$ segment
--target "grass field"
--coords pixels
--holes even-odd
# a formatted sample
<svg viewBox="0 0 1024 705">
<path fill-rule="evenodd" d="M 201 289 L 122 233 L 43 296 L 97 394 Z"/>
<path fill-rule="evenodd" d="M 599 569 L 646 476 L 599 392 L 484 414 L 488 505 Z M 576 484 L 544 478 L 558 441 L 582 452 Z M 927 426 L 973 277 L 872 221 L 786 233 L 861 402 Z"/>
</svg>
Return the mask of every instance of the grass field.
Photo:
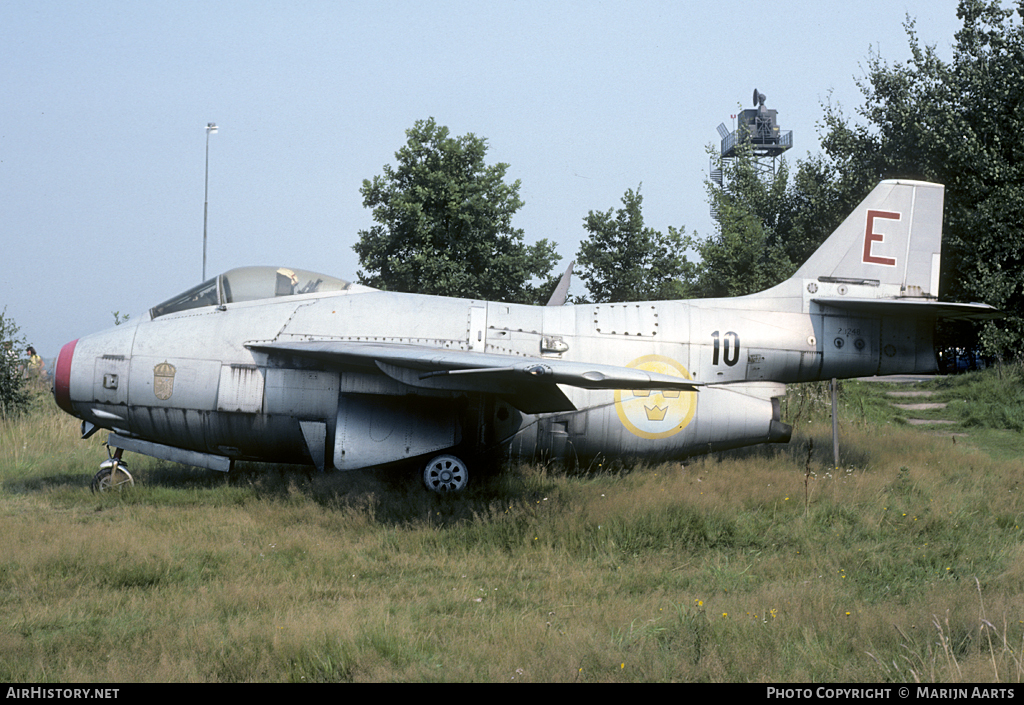
<svg viewBox="0 0 1024 705">
<path fill-rule="evenodd" d="M 431 496 L 406 478 L 369 473 L 315 475 L 290 468 L 246 466 L 228 476 L 130 456 L 139 485 L 121 494 L 92 495 L 87 485 L 105 454 L 101 439 L 79 440 L 76 422 L 41 397 L 28 416 L 0 421 L 0 679 L 7 682 L 276 681 L 462 681 L 1019 682 L 1024 672 L 1024 473 L 1020 370 L 1002 369 L 931 382 L 958 426 L 910 427 L 884 396 L 885 384 L 843 383 L 840 469 L 833 468 L 830 418 L 824 384 L 794 387 L 784 409 L 798 429 L 791 443 L 696 459 L 688 463 L 619 468 L 613 472 L 568 475 L 540 466 L 514 467 L 456 497 Z"/>
</svg>

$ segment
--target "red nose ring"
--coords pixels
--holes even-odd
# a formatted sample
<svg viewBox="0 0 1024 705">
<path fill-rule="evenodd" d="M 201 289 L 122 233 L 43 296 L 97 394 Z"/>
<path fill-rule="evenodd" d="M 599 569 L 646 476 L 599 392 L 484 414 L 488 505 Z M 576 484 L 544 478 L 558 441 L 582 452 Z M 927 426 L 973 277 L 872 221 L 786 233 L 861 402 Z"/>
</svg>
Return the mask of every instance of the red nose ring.
<svg viewBox="0 0 1024 705">
<path fill-rule="evenodd" d="M 78 341 L 77 339 L 63 346 L 57 360 L 54 379 L 54 396 L 56 404 L 67 413 L 74 415 L 70 394 L 70 383 L 71 365 L 75 347 Z"/>
</svg>

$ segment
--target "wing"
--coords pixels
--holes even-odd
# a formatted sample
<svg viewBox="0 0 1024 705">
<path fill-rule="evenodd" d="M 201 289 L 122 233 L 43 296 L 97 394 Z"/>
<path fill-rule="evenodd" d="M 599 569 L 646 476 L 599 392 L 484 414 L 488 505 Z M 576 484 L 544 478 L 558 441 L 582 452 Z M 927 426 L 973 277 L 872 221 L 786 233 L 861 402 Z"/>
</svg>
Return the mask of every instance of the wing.
<svg viewBox="0 0 1024 705">
<path fill-rule="evenodd" d="M 246 344 L 248 349 L 272 355 L 288 354 L 315 359 L 337 367 L 376 369 L 393 379 L 414 387 L 428 389 L 496 394 L 523 412 L 530 414 L 576 410 L 574 406 L 557 385 L 562 384 L 587 389 L 637 389 L 695 391 L 702 383 L 678 377 L 618 366 L 441 349 L 412 345 L 343 341 L 292 341 Z"/>
</svg>

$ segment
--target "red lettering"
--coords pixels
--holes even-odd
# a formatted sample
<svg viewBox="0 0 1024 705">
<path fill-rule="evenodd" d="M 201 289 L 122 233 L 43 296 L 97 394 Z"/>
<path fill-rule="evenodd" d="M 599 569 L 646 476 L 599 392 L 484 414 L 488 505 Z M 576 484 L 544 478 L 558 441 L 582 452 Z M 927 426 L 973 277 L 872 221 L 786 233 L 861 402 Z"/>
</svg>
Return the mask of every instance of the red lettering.
<svg viewBox="0 0 1024 705">
<path fill-rule="evenodd" d="M 862 262 L 866 263 L 870 263 L 888 266 L 895 266 L 897 261 L 895 258 L 877 256 L 872 254 L 872 244 L 875 242 L 882 242 L 885 237 L 881 234 L 874 232 L 874 222 L 876 218 L 890 219 L 898 221 L 901 220 L 901 214 L 896 212 L 888 212 L 884 211 L 868 210 Z"/>
</svg>

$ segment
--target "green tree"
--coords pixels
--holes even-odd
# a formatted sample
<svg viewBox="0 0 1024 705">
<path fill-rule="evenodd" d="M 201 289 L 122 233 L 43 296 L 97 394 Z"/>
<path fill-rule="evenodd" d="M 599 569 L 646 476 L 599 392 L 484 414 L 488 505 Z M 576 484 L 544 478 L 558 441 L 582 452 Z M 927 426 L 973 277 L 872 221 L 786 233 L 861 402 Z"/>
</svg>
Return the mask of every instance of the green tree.
<svg viewBox="0 0 1024 705">
<path fill-rule="evenodd" d="M 1006 8 L 997 0 L 960 0 L 956 14 L 963 24 L 955 37 L 952 63 L 941 60 L 932 46 L 921 46 L 912 19 L 905 24 L 912 57 L 907 63 L 890 64 L 877 56 L 871 56 L 866 77 L 859 82 L 865 101 L 856 113 L 864 122 L 857 125 L 833 105 L 826 108 L 824 127 L 825 171 L 843 175 L 831 187 L 840 200 L 859 200 L 877 181 L 886 178 L 911 178 L 940 182 L 946 186 L 941 294 L 954 300 L 986 302 L 1011 314 L 1007 320 L 986 323 L 980 339 L 988 352 L 1007 354 L 1019 352 L 1024 341 L 1024 142 L 1024 34 L 1019 18 L 1024 15 L 1024 0 L 1016 1 L 1016 11 Z"/>
<path fill-rule="evenodd" d="M 22 369 L 24 362 L 22 354 L 26 347 L 26 341 L 18 335 L 20 329 L 6 313 L 6 308 L 0 311 L 0 418 L 22 412 L 28 406 L 29 398 Z"/>
<path fill-rule="evenodd" d="M 710 180 L 706 181 L 709 201 L 717 217 L 718 226 L 715 233 L 704 238 L 689 235 L 684 244 L 699 255 L 701 261 L 691 271 L 687 284 L 692 295 L 699 297 L 720 297 L 744 295 L 764 290 L 784 280 L 794 272 L 796 267 L 787 249 L 788 221 L 792 220 L 787 191 L 788 168 L 784 159 L 775 175 L 760 168 L 749 143 L 739 145 L 737 157 L 724 159 L 712 148 L 708 148 L 714 164 L 722 171 L 724 187 Z"/>
<path fill-rule="evenodd" d="M 472 134 L 450 138 L 448 127 L 440 126 L 432 119 L 417 121 L 406 133 L 409 141 L 395 154 L 397 166 L 385 165 L 382 174 L 362 183 L 363 206 L 372 209 L 375 226 L 359 232 L 360 240 L 354 247 L 364 271 L 358 273 L 361 283 L 387 290 L 524 303 L 538 302 L 547 284 L 532 285 L 533 278 L 547 278 L 559 257 L 547 239 L 526 246 L 522 230 L 512 227 L 512 217 L 523 204 L 519 197 L 520 181 L 504 182 L 508 164 L 486 165 L 487 141 Z"/>
<path fill-rule="evenodd" d="M 644 225 L 642 212 L 642 197 L 639 186 L 636 191 L 628 190 L 622 198 L 623 207 L 602 212 L 590 211 L 584 219 L 584 227 L 590 236 L 581 243 L 576 262 L 580 269 L 580 277 L 586 284 L 592 302 L 600 303 L 684 298 L 686 290 L 681 280 L 692 266 L 682 254 L 684 250 L 683 237 L 677 229 L 670 227 L 667 235 Z"/>
</svg>

